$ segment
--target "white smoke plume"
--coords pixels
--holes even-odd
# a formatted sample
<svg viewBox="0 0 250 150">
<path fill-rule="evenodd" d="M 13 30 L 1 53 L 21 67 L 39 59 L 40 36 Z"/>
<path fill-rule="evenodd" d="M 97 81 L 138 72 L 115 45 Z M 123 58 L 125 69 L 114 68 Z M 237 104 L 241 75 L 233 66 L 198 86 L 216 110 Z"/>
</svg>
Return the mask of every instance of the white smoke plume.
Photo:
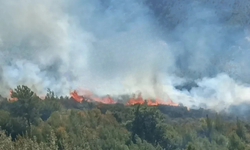
<svg viewBox="0 0 250 150">
<path fill-rule="evenodd" d="M 14 1 L 0 0 L 0 82 L 0 91 L 2 95 L 7 96 L 9 88 L 13 88 L 21 84 L 27 85 L 39 94 L 44 94 L 49 87 L 59 95 L 66 95 L 71 90 L 80 87 L 89 89 L 100 95 L 109 94 L 113 95 L 131 93 L 141 91 L 145 97 L 151 97 L 160 96 L 165 98 L 166 94 L 174 101 L 189 106 L 205 103 L 210 108 L 223 109 L 227 106 L 245 101 L 250 101 L 248 84 L 250 80 L 249 57 L 250 53 L 248 21 L 250 12 L 247 8 L 250 3 L 246 0 L 230 0 L 217 2 L 212 0 L 201 1 L 195 0 L 129 0 L 125 1 L 115 0 L 100 1 L 96 0 L 71 1 L 67 0 L 18 0 Z M 181 86 L 189 81 L 196 82 L 197 87 L 190 87 L 190 90 L 177 89 L 176 86 Z"/>
</svg>

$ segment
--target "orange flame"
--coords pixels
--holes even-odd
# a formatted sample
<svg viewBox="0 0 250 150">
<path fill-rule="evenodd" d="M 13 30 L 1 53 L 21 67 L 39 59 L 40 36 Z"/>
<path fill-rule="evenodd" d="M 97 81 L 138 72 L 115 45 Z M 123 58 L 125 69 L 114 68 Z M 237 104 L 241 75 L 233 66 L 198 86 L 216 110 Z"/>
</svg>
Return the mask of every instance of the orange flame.
<svg viewBox="0 0 250 150">
<path fill-rule="evenodd" d="M 135 95 L 133 93 L 133 97 L 128 100 L 126 104 L 127 105 L 132 105 L 139 104 L 143 104 L 145 102 L 142 97 L 140 92 L 137 99 L 136 97 L 135 99 Z"/>
<path fill-rule="evenodd" d="M 162 105 L 166 105 L 175 106 L 179 106 L 179 104 L 175 103 L 168 97 L 168 101 L 166 102 L 164 101 L 160 98 L 156 98 L 156 100 L 155 101 Z"/>
<path fill-rule="evenodd" d="M 8 100 L 13 101 L 17 101 L 18 99 L 19 98 L 13 97 L 12 96 L 13 90 L 11 88 L 9 91 L 10 99 Z"/>
<path fill-rule="evenodd" d="M 112 104 L 116 103 L 110 96 L 110 95 L 105 96 L 107 97 L 102 98 L 102 103 L 108 104 Z"/>
<path fill-rule="evenodd" d="M 115 104 L 116 102 L 108 95 L 105 97 L 100 98 L 100 97 L 93 96 L 92 92 L 88 90 L 83 90 L 79 92 L 81 92 L 81 96 L 75 89 L 73 92 L 70 92 L 70 96 L 76 101 L 80 103 L 82 103 L 83 100 L 89 102 L 93 101 L 95 102 L 107 104 Z M 150 106 L 165 105 L 175 106 L 179 106 L 179 104 L 178 103 L 174 103 L 168 96 L 168 101 L 166 102 L 161 99 L 161 98 L 157 97 L 154 102 L 150 99 L 148 99 L 146 103 Z M 135 94 L 133 94 L 132 98 L 131 98 L 127 101 L 126 105 L 130 105 L 141 104 L 145 103 L 141 95 L 141 93 L 139 93 L 137 98 L 135 98 Z M 17 101 L 18 99 L 19 98 L 13 97 L 12 96 L 13 91 L 11 88 L 9 92 L 10 97 L 9 101 Z M 41 97 L 41 99 L 44 99 L 44 97 Z"/>
<path fill-rule="evenodd" d="M 94 96 L 92 96 L 92 92 L 88 91 L 79 91 L 86 94 L 79 95 L 75 89 L 74 91 L 70 93 L 71 97 L 78 102 L 80 102 L 80 103 L 84 100 L 89 102 L 92 101 L 100 103 L 109 104 L 114 104 L 116 103 L 108 94 L 107 96 L 102 98 Z M 178 103 L 174 103 L 168 96 L 168 101 L 166 102 L 162 100 L 163 99 L 157 97 L 155 100 L 156 101 L 153 101 L 150 99 L 147 100 L 147 105 L 153 106 L 162 105 L 179 106 L 179 104 Z M 139 93 L 137 97 L 138 98 L 135 98 L 135 94 L 133 94 L 132 98 L 129 99 L 125 105 L 130 105 L 141 104 L 145 103 L 141 95 L 141 93 Z"/>
<path fill-rule="evenodd" d="M 163 105 L 178 106 L 180 105 L 178 103 L 174 103 L 168 96 L 168 101 L 166 102 L 162 100 L 163 99 L 157 97 L 155 100 L 156 101 L 153 101 L 150 99 L 147 100 L 147 105 L 152 106 Z M 133 98 L 129 99 L 126 104 L 127 105 L 143 104 L 144 102 L 143 98 L 141 97 L 141 93 L 139 94 L 137 99 L 134 98 L 134 96 L 133 94 Z"/>
<path fill-rule="evenodd" d="M 158 101 L 153 102 L 153 101 L 150 100 L 152 99 L 148 99 L 147 102 L 147 104 L 151 106 L 155 106 L 159 105 Z"/>
<path fill-rule="evenodd" d="M 80 102 L 80 104 L 83 100 L 83 97 L 79 96 L 77 92 L 74 90 L 74 91 L 70 93 L 71 97 L 78 102 Z"/>
<path fill-rule="evenodd" d="M 80 103 L 84 100 L 88 102 L 92 101 L 100 103 L 108 104 L 112 104 L 116 103 L 108 94 L 107 96 L 102 98 L 94 96 L 91 95 L 93 95 L 91 91 L 87 90 L 81 90 L 80 93 L 83 93 L 81 95 L 77 93 L 77 92 L 75 89 L 74 91 L 70 93 L 71 97 L 78 102 L 80 102 Z"/>
</svg>

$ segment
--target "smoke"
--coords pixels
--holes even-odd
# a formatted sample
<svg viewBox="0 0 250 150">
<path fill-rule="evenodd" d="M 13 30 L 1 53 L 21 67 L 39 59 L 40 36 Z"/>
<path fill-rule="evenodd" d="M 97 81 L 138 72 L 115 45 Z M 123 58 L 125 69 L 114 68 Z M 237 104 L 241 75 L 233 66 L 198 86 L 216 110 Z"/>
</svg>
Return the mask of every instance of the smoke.
<svg viewBox="0 0 250 150">
<path fill-rule="evenodd" d="M 49 87 L 58 94 L 66 95 L 71 90 L 81 87 L 89 89 L 99 95 L 109 94 L 116 95 L 141 91 L 144 97 L 152 97 L 159 96 L 165 98 L 169 96 L 173 101 L 182 103 L 189 106 L 205 103 L 209 108 L 223 109 L 232 104 L 249 101 L 249 83 L 250 63 L 248 18 L 249 14 L 247 7 L 250 3 L 246 0 L 238 1 L 234 0 L 217 2 L 211 0 L 201 1 L 191 0 L 187 1 L 181 0 L 134 0 L 120 1 L 109 0 L 105 1 L 97 0 L 88 1 L 50 0 L 39 1 L 35 0 L 18 0 L 14 1 L 0 0 L 0 79 L 1 83 L 0 88 L 1 94 L 6 96 L 7 90 L 21 84 L 27 85 L 39 94 L 44 94 Z M 181 86 L 192 81 L 198 85 L 185 90 L 174 87 Z"/>
<path fill-rule="evenodd" d="M 249 95 L 250 87 L 250 86 L 244 84 L 240 82 L 237 82 L 231 78 L 226 74 L 222 73 L 224 74 L 218 74 L 216 77 L 212 78 L 207 78 L 207 77 L 197 80 L 196 79 L 197 86 L 193 87 L 190 91 L 186 90 L 180 91 L 173 88 L 169 90 L 173 99 L 177 99 L 184 100 L 183 104 L 190 106 L 196 105 L 196 107 L 204 107 L 202 104 L 205 104 L 205 109 L 206 108 L 211 108 L 217 110 L 221 110 L 225 109 L 229 107 L 233 104 L 237 105 L 242 103 L 245 102 L 249 102 L 250 98 L 250 93 Z"/>
</svg>

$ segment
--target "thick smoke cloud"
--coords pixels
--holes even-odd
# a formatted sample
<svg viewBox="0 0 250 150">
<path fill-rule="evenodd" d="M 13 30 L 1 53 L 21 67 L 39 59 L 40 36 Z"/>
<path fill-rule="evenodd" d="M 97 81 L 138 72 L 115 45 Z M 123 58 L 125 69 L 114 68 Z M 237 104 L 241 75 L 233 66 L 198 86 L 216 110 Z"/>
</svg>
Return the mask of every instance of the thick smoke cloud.
<svg viewBox="0 0 250 150">
<path fill-rule="evenodd" d="M 244 0 L 239 2 L 235 0 L 217 2 L 212 0 L 202 1 L 191 0 L 187 1 L 181 0 L 177 1 L 171 0 L 138 0 L 116 1 L 110 0 L 106 1 L 96 0 L 89 1 L 49 0 L 42 1 L 34 0 L 18 0 L 14 2 L 5 0 L 0 0 L 0 67 L 1 94 L 8 94 L 7 90 L 21 84 L 27 85 L 40 94 L 44 94 L 49 87 L 58 94 L 68 94 L 70 90 L 80 87 L 87 88 L 100 95 L 109 94 L 114 95 L 141 91 L 145 97 L 152 97 L 159 96 L 164 98 L 168 96 L 175 101 L 190 106 L 204 103 L 207 107 L 221 109 L 232 104 L 250 100 L 249 77 L 249 46 L 248 14 L 248 8 L 249 2 Z M 191 87 L 187 90 L 174 88 L 190 82 L 196 82 L 197 86 Z"/>
</svg>

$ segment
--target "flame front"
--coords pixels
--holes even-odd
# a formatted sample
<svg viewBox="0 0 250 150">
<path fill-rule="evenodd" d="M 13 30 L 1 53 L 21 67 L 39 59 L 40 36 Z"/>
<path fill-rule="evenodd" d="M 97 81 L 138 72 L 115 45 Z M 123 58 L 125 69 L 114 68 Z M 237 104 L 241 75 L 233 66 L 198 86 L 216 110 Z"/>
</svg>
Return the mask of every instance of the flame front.
<svg viewBox="0 0 250 150">
<path fill-rule="evenodd" d="M 127 105 L 132 105 L 139 104 L 143 104 L 144 102 L 143 98 L 142 97 L 140 92 L 137 99 L 136 97 L 135 99 L 135 95 L 133 93 L 133 97 L 128 100 L 126 104 Z"/>
<path fill-rule="evenodd" d="M 146 105 L 152 106 L 163 105 L 178 106 L 180 105 L 178 103 L 174 103 L 168 96 L 168 101 L 166 102 L 162 100 L 163 99 L 157 97 L 155 100 L 156 101 L 152 101 L 149 97 L 146 102 L 148 104 Z M 133 94 L 133 98 L 131 98 L 127 101 L 126 105 L 130 105 L 141 104 L 145 103 L 145 102 L 142 97 L 141 94 L 141 92 L 135 100 L 134 96 L 135 97 Z"/>
<path fill-rule="evenodd" d="M 92 92 L 88 90 L 82 90 L 78 93 L 75 89 L 73 92 L 70 92 L 70 96 L 76 101 L 80 103 L 82 103 L 82 101 L 90 102 L 92 101 L 100 103 L 109 104 L 113 104 L 118 103 L 112 99 L 110 95 L 108 95 L 104 97 L 101 98 L 96 96 L 93 96 Z M 166 102 L 162 99 L 158 97 L 153 102 L 152 100 L 148 98 L 146 102 L 145 101 L 142 97 L 141 93 L 139 93 L 136 99 L 135 94 L 133 94 L 132 98 L 131 98 L 127 101 L 125 105 L 145 104 L 143 103 L 145 103 L 150 106 L 165 105 L 175 106 L 179 106 L 179 104 L 175 103 L 168 97 L 168 101 Z M 13 92 L 13 91 L 11 88 L 9 92 L 10 97 L 9 100 L 12 101 L 16 101 L 19 99 L 17 98 L 12 96 Z M 41 97 L 39 98 L 43 99 L 46 97 Z M 79 94 L 80 93 L 82 94 Z"/>
<path fill-rule="evenodd" d="M 148 99 L 147 102 L 147 104 L 151 106 L 155 106 L 159 105 L 158 101 L 153 102 L 151 99 Z"/>
<path fill-rule="evenodd" d="M 91 92 L 88 90 L 81 90 L 80 93 L 83 93 L 81 95 L 76 92 L 78 91 L 74 90 L 73 92 L 70 92 L 71 97 L 78 102 L 82 103 L 83 99 L 84 100 L 88 102 L 94 101 L 95 102 L 107 104 L 112 104 L 116 103 L 108 94 L 107 96 L 102 98 L 95 96 L 93 96 L 92 92 Z"/>
<path fill-rule="evenodd" d="M 109 95 L 105 97 L 101 98 L 96 96 L 93 96 L 92 92 L 88 91 L 86 92 L 85 90 L 78 92 L 81 93 L 88 93 L 79 95 L 75 89 L 74 91 L 70 93 L 71 97 L 78 102 L 80 102 L 80 103 L 84 100 L 88 102 L 92 101 L 100 103 L 109 104 L 114 104 L 116 103 Z M 168 101 L 166 102 L 162 99 L 158 97 L 154 100 L 156 101 L 152 101 L 151 99 L 147 99 L 146 104 L 150 106 L 165 105 L 175 106 L 179 106 L 179 104 L 175 103 L 168 97 Z M 135 94 L 133 94 L 132 98 L 131 98 L 127 101 L 125 105 L 131 105 L 140 104 L 144 104 L 145 102 L 143 98 L 142 97 L 141 93 L 139 93 L 136 99 Z"/>
<path fill-rule="evenodd" d="M 79 96 L 77 92 L 74 90 L 74 91 L 70 93 L 71 97 L 78 102 L 80 102 L 80 104 L 83 100 L 83 97 Z"/>
<path fill-rule="evenodd" d="M 13 101 L 17 101 L 18 99 L 19 98 L 13 97 L 12 96 L 13 90 L 11 88 L 9 91 L 10 99 L 8 100 Z"/>
</svg>

